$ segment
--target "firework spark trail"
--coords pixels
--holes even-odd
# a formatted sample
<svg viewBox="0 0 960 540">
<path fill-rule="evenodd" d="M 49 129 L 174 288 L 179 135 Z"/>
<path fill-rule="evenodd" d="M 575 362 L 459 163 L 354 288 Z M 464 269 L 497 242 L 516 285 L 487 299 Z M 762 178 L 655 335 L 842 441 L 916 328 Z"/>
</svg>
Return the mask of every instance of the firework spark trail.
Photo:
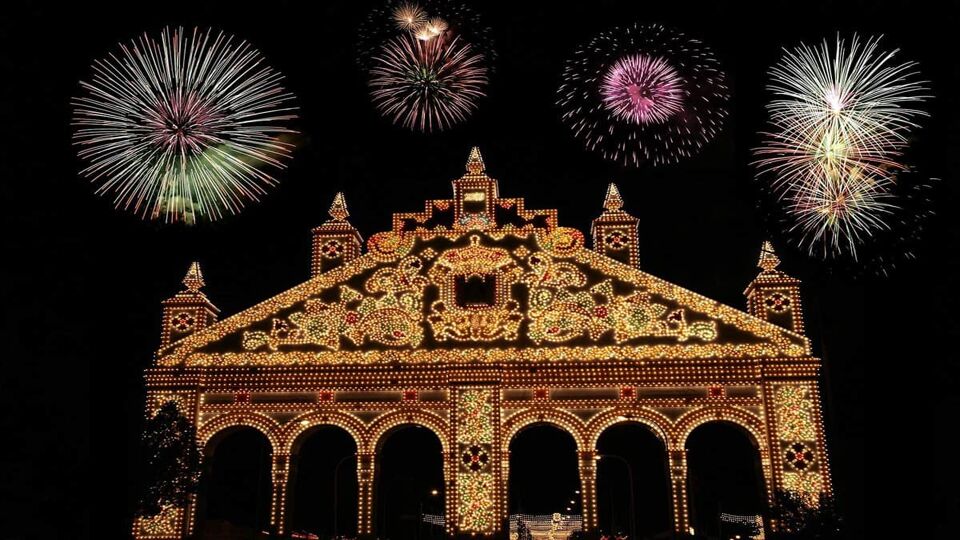
<svg viewBox="0 0 960 540">
<path fill-rule="evenodd" d="M 410 129 L 423 131 L 444 130 L 464 120 L 476 107 L 476 100 L 484 95 L 487 82 L 487 71 L 482 54 L 475 52 L 469 44 L 460 42 L 456 37 L 451 40 L 440 37 L 426 41 L 407 35 L 402 35 L 387 42 L 378 55 L 373 58 L 374 66 L 370 72 L 371 98 L 383 115 L 391 118 L 393 122 Z"/>
<path fill-rule="evenodd" d="M 896 198 L 889 194 L 900 173 L 908 169 L 900 160 L 910 131 L 917 126 L 915 118 L 927 114 L 912 106 L 926 98 L 924 84 L 916 80 L 916 63 L 891 64 L 897 51 L 883 52 L 878 49 L 879 38 L 870 39 L 864 44 L 855 35 L 849 47 L 838 37 L 833 50 L 825 40 L 820 47 L 800 46 L 793 50 L 786 50 L 783 59 L 771 71 L 771 90 L 777 96 L 768 106 L 770 129 L 763 134 L 763 145 L 754 151 L 761 176 L 768 177 L 775 193 L 785 202 L 794 222 L 790 229 L 801 233 L 800 243 L 813 255 L 818 249 L 823 257 L 846 252 L 856 259 L 858 246 L 874 233 L 888 227 L 884 220 L 896 210 Z"/>
<path fill-rule="evenodd" d="M 589 150 L 598 152 L 605 158 L 632 166 L 648 163 L 658 165 L 675 162 L 699 152 L 720 130 L 727 113 L 724 107 L 729 97 L 724 75 L 711 51 L 700 42 L 658 25 L 634 25 L 602 33 L 575 51 L 565 64 L 562 83 L 557 92 L 557 103 L 562 111 L 561 119 Z"/>
<path fill-rule="evenodd" d="M 241 210 L 246 201 L 255 201 L 277 182 L 263 166 L 282 168 L 293 146 L 280 138 L 294 132 L 283 125 L 297 116 L 289 103 L 294 97 L 280 86 L 282 75 L 263 65 L 261 54 L 244 41 L 236 44 L 230 35 L 196 29 L 185 37 L 182 30 L 164 29 L 158 41 L 145 34 L 103 59 L 93 62 L 91 79 L 80 83 L 86 95 L 74 99 L 74 143 L 79 146 L 78 156 L 88 164 L 80 172 L 92 180 L 99 195 L 113 193 L 115 206 L 146 218 L 193 222 L 199 217 L 214 220 Z"/>
</svg>

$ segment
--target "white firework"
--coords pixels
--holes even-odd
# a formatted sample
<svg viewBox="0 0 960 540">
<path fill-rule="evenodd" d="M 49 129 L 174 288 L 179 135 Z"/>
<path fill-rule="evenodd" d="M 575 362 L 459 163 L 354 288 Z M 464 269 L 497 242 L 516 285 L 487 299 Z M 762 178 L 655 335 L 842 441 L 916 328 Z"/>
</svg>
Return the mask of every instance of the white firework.
<svg viewBox="0 0 960 540">
<path fill-rule="evenodd" d="M 763 134 L 763 145 L 755 150 L 756 164 L 781 199 L 786 201 L 796 229 L 804 230 L 804 242 L 812 254 L 820 246 L 824 255 L 846 251 L 856 258 L 856 246 L 878 229 L 897 202 L 888 194 L 899 173 L 908 168 L 900 161 L 911 130 L 917 127 L 917 118 L 926 114 L 913 106 L 928 97 L 923 82 L 918 80 L 915 62 L 896 63 L 892 60 L 898 51 L 885 52 L 878 48 L 879 38 L 868 39 L 865 43 L 855 36 L 848 45 L 839 36 L 833 48 L 826 40 L 818 47 L 803 45 L 785 52 L 784 58 L 771 70 L 770 90 L 777 96 L 768 106 L 770 129 Z"/>
<path fill-rule="evenodd" d="M 295 132 L 284 125 L 296 117 L 293 96 L 279 85 L 283 76 L 263 64 L 262 55 L 248 44 L 221 32 L 193 30 L 192 34 L 166 28 L 156 40 L 146 34 L 103 59 L 93 62 L 91 79 L 80 83 L 85 95 L 73 99 L 74 140 L 80 158 L 88 164 L 80 172 L 93 181 L 98 194 L 112 194 L 116 206 L 145 218 L 194 223 L 199 218 L 214 220 L 239 211 L 247 201 L 254 201 L 276 182 L 266 168 L 282 168 L 293 146 L 284 138 Z"/>
</svg>

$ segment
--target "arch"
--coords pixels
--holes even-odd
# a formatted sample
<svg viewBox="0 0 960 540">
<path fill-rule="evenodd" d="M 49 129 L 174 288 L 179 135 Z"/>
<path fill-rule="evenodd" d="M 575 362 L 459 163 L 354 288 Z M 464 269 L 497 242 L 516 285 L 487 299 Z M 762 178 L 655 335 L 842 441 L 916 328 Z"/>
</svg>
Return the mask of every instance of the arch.
<svg viewBox="0 0 960 540">
<path fill-rule="evenodd" d="M 703 407 L 687 412 L 677 420 L 675 430 L 675 449 L 681 449 L 685 448 L 687 440 L 692 432 L 698 427 L 709 422 L 720 421 L 733 424 L 744 430 L 760 453 L 761 458 L 765 458 L 767 449 L 765 442 L 763 421 L 754 414 L 739 408 L 728 406 Z"/>
<path fill-rule="evenodd" d="M 254 412 L 231 412 L 214 417 L 203 424 L 197 431 L 197 438 L 201 447 L 205 448 L 205 452 L 211 450 L 206 448 L 215 437 L 232 428 L 241 427 L 249 427 L 260 431 L 267 439 L 270 445 L 271 453 L 275 453 L 281 448 L 279 441 L 280 425 L 273 419 L 263 414 Z"/>
<path fill-rule="evenodd" d="M 516 532 L 517 516 L 523 513 L 545 515 L 556 512 L 582 515 L 588 512 L 584 507 L 590 478 L 585 478 L 583 466 L 584 458 L 580 453 L 580 444 L 575 434 L 556 421 L 535 420 L 516 427 L 507 443 L 505 465 L 502 470 L 506 480 L 504 495 L 504 509 L 508 511 L 510 532 Z"/>
<path fill-rule="evenodd" d="M 448 501 L 447 494 L 455 489 L 449 468 L 450 464 L 443 437 L 437 432 L 443 426 L 429 426 L 423 417 L 411 419 L 408 415 L 402 414 L 392 419 L 384 418 L 382 425 L 377 426 L 378 439 L 370 439 L 375 450 L 371 505 L 369 515 L 372 532 L 380 537 L 395 538 L 407 538 L 422 537 L 424 524 L 420 519 L 411 520 L 410 516 L 426 513 L 443 514 Z"/>
<path fill-rule="evenodd" d="M 719 536 L 721 526 L 715 517 L 722 508 L 729 512 L 750 515 L 754 514 L 765 515 L 772 505 L 769 458 L 760 432 L 762 425 L 750 424 L 760 420 L 750 414 L 734 416 L 729 409 L 720 414 L 716 410 L 694 417 L 685 424 L 682 442 L 685 459 L 685 489 L 687 501 L 687 522 L 706 535 Z"/>
<path fill-rule="evenodd" d="M 504 452 L 508 452 L 510 443 L 519 432 L 528 426 L 539 423 L 552 425 L 570 434 L 574 439 L 578 452 L 589 450 L 585 444 L 585 425 L 579 418 L 571 413 L 561 409 L 547 408 L 534 408 L 524 410 L 509 417 L 503 425 L 502 430 L 502 447 Z"/>
<path fill-rule="evenodd" d="M 367 432 L 364 424 L 354 416 L 337 411 L 312 411 L 296 417 L 287 422 L 281 430 L 279 438 L 282 442 L 283 453 L 294 455 L 298 447 L 311 430 L 319 426 L 334 426 L 343 429 L 353 438 L 358 452 L 367 447 Z"/>
<path fill-rule="evenodd" d="M 345 428 L 334 423 L 321 421 L 310 425 L 302 425 L 299 420 L 296 425 L 299 429 L 285 443 L 290 450 L 289 469 L 285 486 L 285 529 L 290 530 L 306 530 L 325 536 L 346 533 L 355 535 L 358 524 L 358 508 L 359 480 L 357 472 L 359 443 L 355 435 Z"/>
<path fill-rule="evenodd" d="M 674 515 L 669 449 L 671 432 L 658 432 L 658 426 L 651 425 L 651 419 L 609 417 L 597 419 L 594 444 L 597 458 L 605 457 L 610 459 L 599 459 L 596 464 L 595 498 L 596 520 L 599 529 L 608 533 L 627 532 L 631 538 L 645 538 L 671 534 L 674 529 Z"/>
<path fill-rule="evenodd" d="M 272 462 L 276 446 L 262 427 L 239 421 L 233 418 L 210 425 L 210 430 L 204 434 L 206 442 L 201 478 L 193 508 L 194 518 L 200 538 L 228 533 L 235 536 L 248 535 L 269 526 L 273 521 L 272 499 L 274 494 Z"/>
<path fill-rule="evenodd" d="M 589 436 L 589 448 L 596 450 L 599 439 L 605 430 L 612 426 L 622 423 L 634 423 L 641 424 L 650 429 L 664 444 L 666 449 L 672 448 L 673 439 L 673 425 L 667 417 L 655 410 L 635 407 L 618 407 L 603 412 L 592 418 L 586 424 L 586 432 Z"/>
<path fill-rule="evenodd" d="M 387 434 L 394 428 L 406 424 L 419 425 L 432 431 L 440 441 L 443 453 L 450 452 L 448 439 L 449 427 L 447 422 L 438 415 L 425 411 L 405 410 L 391 412 L 377 418 L 367 429 L 366 452 L 377 453 L 382 445 Z"/>
</svg>

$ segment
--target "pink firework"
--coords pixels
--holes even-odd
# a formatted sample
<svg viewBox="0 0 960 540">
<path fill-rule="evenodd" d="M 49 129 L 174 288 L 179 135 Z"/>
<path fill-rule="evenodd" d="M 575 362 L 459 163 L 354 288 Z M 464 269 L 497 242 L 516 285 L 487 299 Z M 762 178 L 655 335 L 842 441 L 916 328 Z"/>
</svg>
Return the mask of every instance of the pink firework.
<svg viewBox="0 0 960 540">
<path fill-rule="evenodd" d="M 601 94 L 604 105 L 614 116 L 624 121 L 643 125 L 664 123 L 683 108 L 683 80 L 677 72 L 665 59 L 641 54 L 634 54 L 622 58 L 612 65 L 603 77 L 601 85 Z"/>
</svg>

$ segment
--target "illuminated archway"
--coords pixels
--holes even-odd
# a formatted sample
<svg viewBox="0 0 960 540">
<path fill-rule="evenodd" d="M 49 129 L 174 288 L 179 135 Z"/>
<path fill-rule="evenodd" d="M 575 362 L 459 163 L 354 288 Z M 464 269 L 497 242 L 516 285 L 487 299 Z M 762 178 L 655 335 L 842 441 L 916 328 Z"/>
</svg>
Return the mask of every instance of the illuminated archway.
<svg viewBox="0 0 960 540">
<path fill-rule="evenodd" d="M 598 434 L 596 444 L 598 458 L 596 492 L 598 520 L 601 531 L 629 533 L 631 538 L 644 538 L 669 536 L 673 531 L 672 505 L 667 443 L 655 427 L 636 421 L 625 420 L 610 425 Z"/>
<path fill-rule="evenodd" d="M 742 534 L 741 530 L 731 531 L 737 525 L 726 525 L 721 520 L 721 514 L 745 516 L 765 515 L 768 507 L 761 461 L 761 449 L 750 431 L 740 424 L 724 420 L 715 420 L 701 423 L 690 431 L 684 442 L 687 458 L 687 491 L 689 499 L 690 523 L 698 533 L 714 536 L 719 535 L 723 526 L 723 533 Z"/>
<path fill-rule="evenodd" d="M 219 431 L 210 438 L 204 450 L 203 472 L 198 496 L 197 515 L 197 538 L 241 537 L 270 529 L 271 485 L 271 464 L 272 448 L 270 440 L 259 430 L 250 426 L 233 426 Z"/>
<path fill-rule="evenodd" d="M 305 440 L 304 435 L 310 432 L 319 426 L 335 426 L 347 432 L 352 438 L 358 451 L 367 447 L 366 429 L 363 423 L 353 416 L 335 411 L 314 411 L 291 419 L 284 427 L 281 432 L 283 443 L 284 452 L 290 455 L 298 454 L 299 446 Z"/>
<path fill-rule="evenodd" d="M 329 424 L 318 424 L 301 433 L 291 444 L 291 461 L 288 485 L 287 508 L 287 530 L 313 533 L 325 537 L 341 534 L 355 535 L 357 530 L 357 515 L 358 485 L 356 472 L 357 444 L 352 434 L 341 427 Z"/>
<path fill-rule="evenodd" d="M 235 412 L 219 415 L 209 420 L 200 426 L 197 431 L 198 444 L 205 449 L 213 449 L 216 445 L 216 440 L 238 427 L 250 427 L 260 432 L 268 441 L 272 452 L 278 450 L 281 446 L 279 440 L 280 426 L 276 421 L 264 414 L 243 411 L 245 412 Z"/>
<path fill-rule="evenodd" d="M 378 436 L 375 445 L 376 450 L 375 478 L 373 492 L 372 528 L 375 535 L 381 538 L 421 538 L 442 537 L 444 528 L 435 520 L 445 515 L 445 466 L 442 439 L 431 429 L 418 423 L 395 424 Z M 422 515 L 436 516 L 432 519 L 423 520 Z"/>
<path fill-rule="evenodd" d="M 526 423 L 516 430 L 508 440 L 509 464 L 507 487 L 508 530 L 515 530 L 517 516 L 549 516 L 557 513 L 578 518 L 584 514 L 583 501 L 578 455 L 578 437 L 556 422 L 536 421 Z M 533 528 L 535 524 L 527 523 Z"/>
</svg>

